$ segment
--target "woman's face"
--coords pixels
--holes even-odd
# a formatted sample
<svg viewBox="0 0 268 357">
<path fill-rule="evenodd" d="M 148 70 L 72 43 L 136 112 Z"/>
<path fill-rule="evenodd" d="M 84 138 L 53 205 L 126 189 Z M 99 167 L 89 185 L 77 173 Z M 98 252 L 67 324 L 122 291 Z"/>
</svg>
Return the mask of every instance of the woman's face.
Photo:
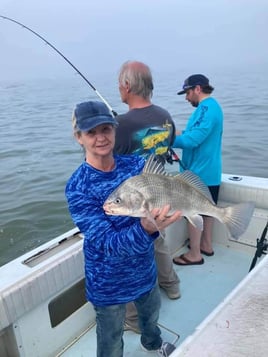
<svg viewBox="0 0 268 357">
<path fill-rule="evenodd" d="M 113 151 L 114 146 L 115 142 L 115 129 L 113 125 L 109 124 L 102 124 L 92 129 L 87 132 L 82 132 L 77 138 L 79 144 L 83 146 L 87 154 L 101 156 L 105 156 L 110 155 Z"/>
</svg>

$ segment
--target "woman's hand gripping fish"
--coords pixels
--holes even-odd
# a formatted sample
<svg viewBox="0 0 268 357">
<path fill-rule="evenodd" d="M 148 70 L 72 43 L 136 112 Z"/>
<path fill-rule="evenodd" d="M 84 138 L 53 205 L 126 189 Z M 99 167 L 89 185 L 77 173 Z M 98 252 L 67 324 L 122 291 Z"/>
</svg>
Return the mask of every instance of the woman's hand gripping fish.
<svg viewBox="0 0 268 357">
<path fill-rule="evenodd" d="M 226 225 L 231 236 L 236 239 L 244 233 L 247 228 L 253 213 L 254 207 L 254 203 L 250 202 L 246 202 L 226 207 L 220 207 L 215 204 L 207 187 L 198 177 L 190 171 L 185 171 L 174 176 L 168 175 L 165 171 L 163 165 L 156 160 L 153 154 L 148 159 L 141 174 L 130 178 L 125 181 L 109 195 L 103 206 L 105 213 L 109 215 L 121 215 L 137 217 L 146 217 L 153 221 L 150 212 L 153 208 L 162 207 L 169 204 L 171 208 L 169 213 L 171 214 L 176 211 L 181 211 L 183 216 L 185 216 L 193 226 L 200 230 L 203 230 L 203 222 L 202 215 L 205 215 L 214 217 Z"/>
</svg>

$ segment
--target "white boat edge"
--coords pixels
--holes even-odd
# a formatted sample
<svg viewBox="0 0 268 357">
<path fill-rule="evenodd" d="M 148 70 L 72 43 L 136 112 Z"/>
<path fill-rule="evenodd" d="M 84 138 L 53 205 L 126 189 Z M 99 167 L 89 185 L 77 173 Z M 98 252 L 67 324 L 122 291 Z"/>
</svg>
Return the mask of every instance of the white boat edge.
<svg viewBox="0 0 268 357">
<path fill-rule="evenodd" d="M 199 357 L 220 356 L 224 355 L 229 357 L 234 356 L 252 356 L 265 357 L 267 353 L 268 347 L 267 335 L 268 331 L 268 284 L 264 282 L 267 280 L 268 272 L 268 254 L 260 262 L 203 321 L 202 323 L 197 326 L 195 332 L 183 341 L 183 342 L 169 357 L 190 357 L 197 356 Z M 254 327 L 258 324 L 258 328 Z"/>
</svg>

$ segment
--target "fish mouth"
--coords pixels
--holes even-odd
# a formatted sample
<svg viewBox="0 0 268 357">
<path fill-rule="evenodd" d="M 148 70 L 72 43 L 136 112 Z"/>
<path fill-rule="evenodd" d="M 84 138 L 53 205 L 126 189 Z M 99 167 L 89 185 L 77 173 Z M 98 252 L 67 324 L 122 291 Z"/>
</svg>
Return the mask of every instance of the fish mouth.
<svg viewBox="0 0 268 357">
<path fill-rule="evenodd" d="M 107 205 L 107 203 L 103 205 L 103 207 L 105 214 L 110 215 L 124 215 L 126 214 L 122 214 L 119 210 L 118 212 L 117 207 L 113 208 L 111 207 L 109 203 Z"/>
<path fill-rule="evenodd" d="M 109 214 L 113 214 L 114 212 L 114 210 L 109 207 L 109 204 L 105 204 L 104 203 L 103 208 L 105 212 L 105 213 L 109 215 Z"/>
</svg>

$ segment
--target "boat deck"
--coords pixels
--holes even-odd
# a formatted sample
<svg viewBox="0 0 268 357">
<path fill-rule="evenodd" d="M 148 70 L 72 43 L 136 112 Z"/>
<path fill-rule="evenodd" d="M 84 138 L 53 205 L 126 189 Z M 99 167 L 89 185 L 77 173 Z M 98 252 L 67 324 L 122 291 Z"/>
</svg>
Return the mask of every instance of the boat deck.
<svg viewBox="0 0 268 357">
<path fill-rule="evenodd" d="M 159 323 L 162 333 L 163 339 L 174 343 L 178 347 L 189 335 L 193 334 L 196 328 L 207 316 L 236 286 L 248 273 L 255 251 L 241 250 L 240 247 L 231 244 L 227 246 L 216 243 L 214 246 L 215 255 L 211 257 L 204 257 L 206 263 L 199 266 L 174 266 L 181 280 L 180 286 L 182 297 L 177 300 L 169 300 L 163 291 L 161 291 L 162 299 L 162 304 Z M 95 325 L 90 328 L 71 345 L 57 356 L 71 357 L 96 356 L 96 336 Z M 127 330 L 124 334 L 124 356 L 135 357 L 152 355 L 141 350 L 139 340 L 139 335 Z M 183 247 L 177 254 L 183 253 L 187 248 Z"/>
<path fill-rule="evenodd" d="M 159 323 L 164 340 L 174 343 L 177 347 L 170 357 L 241 357 L 266 357 L 268 348 L 268 286 L 267 282 L 268 266 L 268 256 L 258 259 L 257 265 L 249 275 L 248 273 L 256 251 L 256 239 L 267 233 L 268 205 L 268 179 L 223 175 L 219 203 L 222 206 L 249 201 L 255 202 L 255 209 L 247 231 L 236 241 L 230 237 L 225 226 L 215 220 L 213 227 L 214 257 L 205 257 L 205 264 L 196 266 L 175 266 L 181 281 L 181 298 L 173 301 L 168 299 L 163 291 Z M 0 273 L 0 355 L 17 357 L 96 356 L 95 314 L 91 304 L 85 301 L 84 290 L 83 235 L 75 228 L 27 253 L 2 267 Z M 166 229 L 167 243 L 173 255 L 180 255 L 186 251 L 185 241 L 188 236 L 186 220 L 180 220 Z M 124 356 L 137 357 L 149 355 L 142 351 L 140 345 L 140 336 L 130 331 L 124 333 L 125 350 Z"/>
</svg>

